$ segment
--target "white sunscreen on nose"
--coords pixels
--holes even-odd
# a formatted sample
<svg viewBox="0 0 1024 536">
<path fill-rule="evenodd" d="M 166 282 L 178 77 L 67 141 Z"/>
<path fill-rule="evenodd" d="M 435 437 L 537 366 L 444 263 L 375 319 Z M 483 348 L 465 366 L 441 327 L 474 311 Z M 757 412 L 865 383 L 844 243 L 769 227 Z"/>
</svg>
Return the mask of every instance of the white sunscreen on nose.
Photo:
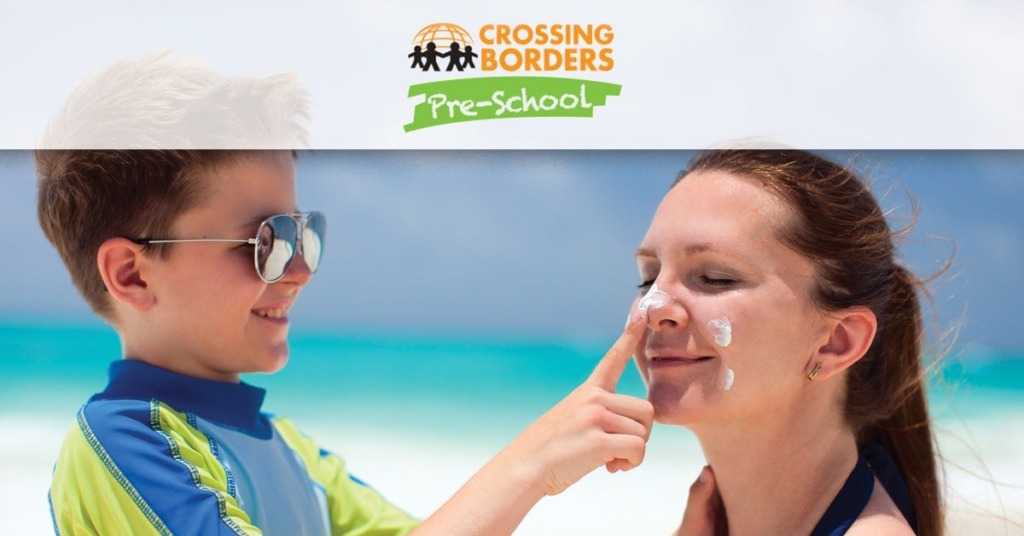
<svg viewBox="0 0 1024 536">
<path fill-rule="evenodd" d="M 723 386 L 726 391 L 731 390 L 735 378 L 735 374 L 733 369 L 727 367 L 726 369 L 724 381 Z"/>
<path fill-rule="evenodd" d="M 658 289 L 657 284 L 653 284 L 649 291 L 641 300 L 638 306 L 639 310 L 647 314 L 650 309 L 662 307 L 668 303 L 669 296 Z"/>
<path fill-rule="evenodd" d="M 716 319 L 710 320 L 707 325 L 708 329 L 714 334 L 714 340 L 719 346 L 726 347 L 730 345 L 732 340 L 732 327 L 728 318 L 723 317 Z"/>
</svg>

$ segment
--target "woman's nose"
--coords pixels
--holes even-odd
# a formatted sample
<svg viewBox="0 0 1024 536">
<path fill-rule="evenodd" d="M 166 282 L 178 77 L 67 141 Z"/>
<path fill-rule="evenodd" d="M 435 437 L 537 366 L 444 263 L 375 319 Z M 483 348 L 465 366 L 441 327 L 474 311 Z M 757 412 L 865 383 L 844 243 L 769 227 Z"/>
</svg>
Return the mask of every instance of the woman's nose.
<svg viewBox="0 0 1024 536">
<path fill-rule="evenodd" d="M 656 331 L 666 329 L 681 329 L 687 327 L 689 318 L 686 309 L 678 299 L 664 289 L 655 284 L 640 302 L 639 308 L 647 311 L 649 328 Z"/>
</svg>

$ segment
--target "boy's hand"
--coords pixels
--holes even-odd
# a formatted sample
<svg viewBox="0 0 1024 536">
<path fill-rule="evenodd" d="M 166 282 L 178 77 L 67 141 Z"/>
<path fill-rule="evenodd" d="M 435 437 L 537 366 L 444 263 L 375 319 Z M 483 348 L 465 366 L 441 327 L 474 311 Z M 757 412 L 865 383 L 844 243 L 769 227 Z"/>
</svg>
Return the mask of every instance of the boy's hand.
<svg viewBox="0 0 1024 536">
<path fill-rule="evenodd" d="M 456 494 L 414 531 L 416 535 L 465 536 L 482 536 L 511 535 L 530 509 L 545 495 L 558 494 L 597 467 L 605 465 L 609 471 L 629 470 L 642 462 L 654 415 L 653 406 L 646 400 L 615 394 L 614 390 L 644 329 L 646 315 L 635 308 L 625 330 L 585 382 L 553 408 L 532 424 L 506 448 L 474 475 Z"/>
<path fill-rule="evenodd" d="M 706 465 L 696 481 L 690 487 L 688 500 L 680 528 L 675 532 L 675 536 L 711 536 L 728 533 L 724 509 L 721 498 L 718 492 L 713 472 L 710 467 Z"/>
<path fill-rule="evenodd" d="M 644 329 L 645 314 L 634 309 L 623 333 L 599 363 L 586 381 L 534 423 L 510 445 L 507 451 L 539 478 L 545 494 L 554 495 L 562 492 L 592 470 L 603 465 L 611 472 L 630 470 L 642 463 L 654 416 L 653 404 L 645 400 L 615 393 L 616 386 Z"/>
</svg>

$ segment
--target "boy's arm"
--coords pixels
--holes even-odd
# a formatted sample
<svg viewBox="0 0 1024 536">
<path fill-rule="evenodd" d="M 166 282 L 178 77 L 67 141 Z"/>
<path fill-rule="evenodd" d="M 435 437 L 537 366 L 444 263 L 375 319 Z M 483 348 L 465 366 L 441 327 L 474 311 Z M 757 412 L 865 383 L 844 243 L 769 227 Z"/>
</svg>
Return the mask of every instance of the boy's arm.
<svg viewBox="0 0 1024 536">
<path fill-rule="evenodd" d="M 528 512 L 542 497 L 559 493 L 597 467 L 605 465 L 609 471 L 628 470 L 641 463 L 653 419 L 653 407 L 647 401 L 613 393 L 642 330 L 640 319 L 636 317 L 586 382 L 538 420 L 478 472 L 447 502 L 422 524 L 384 499 L 378 492 L 351 478 L 340 458 L 320 449 L 313 440 L 299 432 L 287 419 L 275 418 L 272 422 L 282 437 L 304 462 L 311 478 L 324 488 L 327 494 L 332 528 L 335 534 L 384 535 L 407 534 L 449 536 L 494 536 L 512 533 Z"/>
<path fill-rule="evenodd" d="M 407 534 L 419 525 L 420 521 L 390 503 L 377 491 L 349 474 L 341 458 L 319 447 L 315 441 L 302 433 L 287 419 L 275 417 L 272 422 L 276 430 L 303 462 L 310 476 L 326 493 L 332 533 L 336 535 L 386 536 Z"/>
<path fill-rule="evenodd" d="M 615 387 L 643 331 L 644 315 L 635 310 L 623 334 L 597 366 L 589 379 L 533 424 L 477 473 L 413 534 L 420 535 L 469 536 L 487 536 L 511 534 L 534 505 L 543 497 L 560 493 L 591 471 L 603 465 L 611 472 L 631 469 L 642 462 L 654 415 L 653 407 L 648 401 L 614 393 Z"/>
<path fill-rule="evenodd" d="M 189 428 L 172 426 L 175 419 L 184 417 L 155 402 L 110 400 L 89 403 L 82 408 L 63 445 L 54 472 L 49 498 L 55 531 L 59 534 L 111 534 L 154 535 L 177 534 L 228 535 L 261 535 L 261 531 L 252 525 L 247 514 L 238 507 L 237 500 L 228 491 L 226 474 L 213 453 L 203 447 L 206 438 Z"/>
</svg>

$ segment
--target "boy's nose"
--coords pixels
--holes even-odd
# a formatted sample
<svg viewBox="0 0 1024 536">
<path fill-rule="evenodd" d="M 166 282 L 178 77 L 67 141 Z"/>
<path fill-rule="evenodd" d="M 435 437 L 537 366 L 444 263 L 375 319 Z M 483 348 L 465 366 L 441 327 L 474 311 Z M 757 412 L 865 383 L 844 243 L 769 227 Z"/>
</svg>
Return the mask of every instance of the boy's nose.
<svg viewBox="0 0 1024 536">
<path fill-rule="evenodd" d="M 303 286 L 310 280 L 312 273 L 301 252 L 297 252 L 285 274 L 277 283 L 283 283 L 292 285 Z"/>
</svg>

